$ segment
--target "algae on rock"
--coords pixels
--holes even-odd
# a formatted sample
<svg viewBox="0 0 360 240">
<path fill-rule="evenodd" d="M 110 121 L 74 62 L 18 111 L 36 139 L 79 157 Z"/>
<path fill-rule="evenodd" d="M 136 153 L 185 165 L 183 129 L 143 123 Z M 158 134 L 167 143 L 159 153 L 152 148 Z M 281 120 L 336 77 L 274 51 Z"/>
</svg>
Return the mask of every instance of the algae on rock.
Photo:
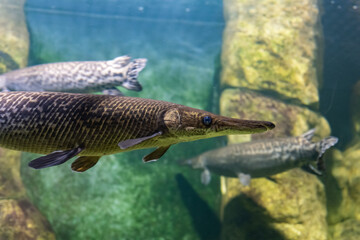
<svg viewBox="0 0 360 240">
<path fill-rule="evenodd" d="M 45 239 L 56 239 L 49 223 L 27 198 L 25 189 L 20 176 L 20 152 L 10 150 L 0 149 L 0 165 L 1 163 L 0 173 L 0 239 L 15 240 L 21 239 L 25 240 L 30 239 L 38 240 Z"/>
<path fill-rule="evenodd" d="M 298 169 L 294 169 L 271 177 L 276 180 L 274 182 L 265 178 L 253 179 L 249 187 L 242 186 L 237 179 L 222 177 L 222 207 L 224 222 L 222 239 L 231 239 L 241 233 L 244 239 L 252 239 L 253 233 L 257 238 L 278 239 L 326 239 L 327 233 L 325 198 L 324 187 L 316 177 Z M 316 128 L 317 138 L 328 136 L 330 131 L 327 121 L 318 114 L 306 108 L 290 104 L 264 96 L 251 90 L 229 89 L 223 91 L 220 102 L 220 110 L 222 115 L 246 119 L 255 119 L 272 121 L 277 125 L 275 129 L 264 134 L 251 135 L 253 139 L 263 138 L 299 135 L 311 128 Z M 229 143 L 244 142 L 244 138 L 229 136 Z M 242 220 L 244 214 L 251 216 L 249 221 Z M 237 205 L 243 205 L 238 212 L 233 209 L 238 209 Z M 261 232 L 262 225 L 266 225 L 265 230 Z"/>
<path fill-rule="evenodd" d="M 222 86 L 242 87 L 256 90 L 277 92 L 284 99 L 291 99 L 303 104 L 317 106 L 319 99 L 318 95 L 319 75 L 321 71 L 321 52 L 320 47 L 321 31 L 319 21 L 318 0 L 293 1 L 289 0 L 272 1 L 266 0 L 255 1 L 251 0 L 224 0 L 224 7 L 226 26 L 223 36 L 222 61 L 223 70 L 221 76 Z"/>
<path fill-rule="evenodd" d="M 327 181 L 325 181 L 327 191 L 328 207 L 328 215 L 327 217 L 329 225 L 330 239 L 338 240 L 339 239 L 357 239 L 359 231 L 357 230 L 360 223 L 360 139 L 356 138 L 353 142 L 353 145 L 347 148 L 344 152 L 334 151 L 332 155 L 332 168 Z"/>
<path fill-rule="evenodd" d="M 21 239 L 24 240 L 31 239 L 36 240 L 47 239 L 51 240 L 55 238 L 49 223 L 42 215 L 39 211 L 28 199 L 26 195 L 26 191 L 20 175 L 20 157 L 21 153 L 5 149 L 0 149 L 0 239 L 15 240 Z M 26 66 L 28 53 L 29 43 L 28 35 L 23 8 L 25 0 L 0 0 L 0 74 L 17 68 Z"/>
<path fill-rule="evenodd" d="M 299 136 L 311 128 L 316 128 L 315 141 L 330 134 L 330 128 L 325 118 L 308 108 L 317 108 L 319 100 L 318 89 L 320 83 L 321 61 L 321 50 L 320 46 L 321 34 L 319 19 L 318 0 L 295 1 L 285 0 L 276 1 L 224 0 L 226 27 L 223 36 L 221 83 L 224 88 L 233 87 L 238 89 L 225 89 L 222 93 L 220 101 L 220 114 L 231 117 L 271 121 L 277 125 L 275 129 L 266 133 L 243 136 L 228 136 L 229 143 L 245 142 L 252 139 L 291 136 Z M 221 177 L 223 227 L 221 239 L 280 239 L 323 240 L 327 239 L 326 209 L 324 188 L 319 179 L 298 169 L 294 169 L 271 177 L 274 181 L 263 178 L 252 180 L 250 186 L 242 186 L 237 179 Z"/>
<path fill-rule="evenodd" d="M 225 181 L 226 188 L 222 189 L 223 197 L 223 224 L 222 239 L 237 239 L 232 236 L 244 235 L 243 239 L 304 239 L 313 240 L 318 239 L 325 240 L 327 236 L 326 209 L 325 208 L 325 194 L 322 183 L 314 176 L 297 169 L 295 169 L 273 176 L 273 182 L 266 178 L 252 179 L 250 186 L 243 186 L 239 184 L 239 180 L 234 178 L 223 178 L 222 181 Z M 242 211 L 233 211 L 237 209 Z"/>
<path fill-rule="evenodd" d="M 27 65 L 27 61 L 29 46 L 29 38 L 25 20 L 24 10 L 23 7 L 25 0 L 0 0 L 0 37 L 1 35 L 0 44 L 0 74 L 8 71 L 13 70 L 19 67 L 24 67 Z"/>
</svg>

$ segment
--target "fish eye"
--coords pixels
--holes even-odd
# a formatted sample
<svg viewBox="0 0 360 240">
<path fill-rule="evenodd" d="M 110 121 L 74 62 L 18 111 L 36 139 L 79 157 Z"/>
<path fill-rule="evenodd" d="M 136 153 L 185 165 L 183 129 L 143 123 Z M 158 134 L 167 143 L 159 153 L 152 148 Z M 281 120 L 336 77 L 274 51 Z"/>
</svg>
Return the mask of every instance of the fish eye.
<svg viewBox="0 0 360 240">
<path fill-rule="evenodd" d="M 205 126 L 210 126 L 212 122 L 212 120 L 210 116 L 204 116 L 202 121 Z"/>
</svg>

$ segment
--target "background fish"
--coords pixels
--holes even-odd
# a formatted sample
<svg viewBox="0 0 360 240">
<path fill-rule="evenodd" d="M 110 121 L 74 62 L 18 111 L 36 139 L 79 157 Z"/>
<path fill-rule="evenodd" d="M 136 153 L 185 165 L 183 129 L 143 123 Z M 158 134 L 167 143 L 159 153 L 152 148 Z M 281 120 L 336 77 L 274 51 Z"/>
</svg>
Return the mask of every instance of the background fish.
<svg viewBox="0 0 360 240">
<path fill-rule="evenodd" d="M 0 75 L 0 88 L 4 91 L 39 91 L 72 92 L 85 93 L 101 91 L 105 94 L 116 95 L 121 95 L 121 93 L 115 86 L 121 86 L 130 90 L 140 91 L 143 88 L 137 80 L 138 74 L 145 66 L 147 60 L 142 58 L 131 61 L 131 58 L 127 56 L 121 56 L 112 60 L 106 61 L 89 61 L 67 62 L 52 63 L 33 66 L 13 71 Z"/>
<path fill-rule="evenodd" d="M 101 156 L 126 151 L 145 148 L 157 147 L 157 149 L 143 158 L 144 161 L 157 160 L 168 150 L 170 146 L 177 143 L 231 134 L 253 133 L 266 131 L 276 127 L 272 123 L 264 121 L 241 120 L 220 116 L 204 111 L 169 102 L 138 98 L 102 95 L 41 92 L 9 92 L 0 94 L 0 146 L 6 148 L 49 155 L 34 160 L 28 165 L 34 168 L 43 168 L 61 164 L 77 155 L 81 156 L 72 164 L 72 169 L 76 171 L 84 171 L 95 165 Z"/>
<path fill-rule="evenodd" d="M 202 183 L 207 184 L 210 182 L 210 172 L 229 177 L 238 177 L 240 181 L 243 185 L 248 185 L 252 177 L 257 178 L 270 176 L 297 167 L 302 167 L 306 170 L 317 174 L 321 174 L 321 170 L 324 170 L 324 165 L 322 161 L 322 157 L 326 150 L 334 145 L 338 142 L 338 138 L 330 136 L 318 142 L 311 142 L 315 130 L 313 129 L 297 137 L 292 137 L 262 140 L 243 143 L 230 145 L 222 148 L 209 151 L 202 154 L 194 158 L 180 162 L 183 164 L 190 165 L 194 168 L 199 168 L 204 169 L 201 178 Z M 317 161 L 318 170 L 310 164 Z"/>
</svg>

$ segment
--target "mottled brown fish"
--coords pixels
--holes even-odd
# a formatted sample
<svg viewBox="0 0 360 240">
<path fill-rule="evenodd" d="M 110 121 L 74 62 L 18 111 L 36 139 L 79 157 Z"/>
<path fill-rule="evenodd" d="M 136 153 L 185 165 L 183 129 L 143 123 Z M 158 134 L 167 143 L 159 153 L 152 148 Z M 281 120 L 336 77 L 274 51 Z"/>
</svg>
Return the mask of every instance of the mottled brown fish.
<svg viewBox="0 0 360 240">
<path fill-rule="evenodd" d="M 169 102 L 138 98 L 118 96 L 85 94 L 41 92 L 9 92 L 0 94 L 0 146 L 5 148 L 48 155 L 41 157 L 30 162 L 29 166 L 37 169 L 62 164 L 76 155 L 81 156 L 72 163 L 73 171 L 84 171 L 95 165 L 101 156 L 111 154 L 138 149 L 157 147 L 157 149 L 143 158 L 145 162 L 159 159 L 168 149 L 172 144 L 231 134 L 238 134 L 264 132 L 275 127 L 272 122 L 234 119 L 216 115 L 208 112 Z"/>
<path fill-rule="evenodd" d="M 105 94 L 114 95 L 123 95 L 116 87 L 121 86 L 130 90 L 140 91 L 143 88 L 137 80 L 139 72 L 145 67 L 147 60 L 142 58 L 131 61 L 131 58 L 127 56 L 121 56 L 112 60 L 106 61 L 87 61 L 65 62 L 52 63 L 37 65 L 16 70 L 0 75 L 0 89 L 5 92 L 8 91 L 42 91 L 63 92 L 86 93 L 101 91 Z"/>
</svg>

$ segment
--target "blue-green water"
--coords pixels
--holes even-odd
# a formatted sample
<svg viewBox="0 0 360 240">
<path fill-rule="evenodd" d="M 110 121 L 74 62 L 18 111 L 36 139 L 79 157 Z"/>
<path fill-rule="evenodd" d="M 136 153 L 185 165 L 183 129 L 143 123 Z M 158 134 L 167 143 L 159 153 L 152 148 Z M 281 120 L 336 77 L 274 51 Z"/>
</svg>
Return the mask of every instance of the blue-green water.
<svg viewBox="0 0 360 240">
<path fill-rule="evenodd" d="M 221 1 L 60 1 L 27 1 L 25 9 L 31 40 L 29 65 L 51 62 L 82 60 L 107 60 L 122 55 L 147 58 L 149 62 L 138 78 L 144 88 L 142 92 L 123 91 L 126 95 L 170 101 L 202 109 L 212 110 L 217 108 L 217 101 L 211 101 L 212 95 L 217 93 L 212 88 L 217 80 L 224 24 Z M 148 150 L 119 154 L 105 158 L 91 171 L 81 174 L 71 173 L 69 164 L 53 169 L 46 169 L 42 172 L 29 170 L 25 163 L 33 157 L 28 155 L 23 157 L 22 175 L 32 200 L 50 221 L 58 239 L 216 239 L 220 233 L 219 216 L 220 198 L 219 181 L 215 178 L 212 184 L 206 188 L 200 184 L 200 174 L 178 166 L 175 161 L 223 144 L 222 139 L 173 146 L 164 159 L 154 164 L 143 164 L 141 160 Z M 211 222 L 200 220 L 208 218 L 213 215 Z M 191 199 L 192 204 L 186 204 L 186 199 Z M 185 178 L 180 174 L 176 181 L 175 175 L 183 173 Z"/>
<path fill-rule="evenodd" d="M 159 161 L 145 164 L 140 159 L 152 150 L 146 149 L 103 157 L 95 167 L 81 174 L 72 172 L 69 162 L 57 167 L 35 170 L 28 168 L 27 163 L 39 155 L 27 153 L 21 155 L 21 176 L 30 200 L 48 220 L 57 239 L 65 240 L 98 239 L 166 239 L 202 240 L 221 239 L 292 239 L 273 225 L 289 224 L 300 225 L 307 221 L 300 216 L 277 216 L 273 209 L 266 209 L 256 203 L 264 196 L 254 190 L 249 194 L 240 194 L 223 207 L 220 178 L 213 174 L 210 185 L 205 186 L 200 183 L 200 172 L 177 165 L 177 161 L 195 156 L 205 151 L 227 145 L 226 137 L 176 144 Z M 126 95 L 168 101 L 219 113 L 220 94 L 225 88 L 235 90 L 237 86 L 226 86 L 219 84 L 225 60 L 220 58 L 223 50 L 228 49 L 223 40 L 226 23 L 232 16 L 224 16 L 224 2 L 220 0 L 130 0 L 27 0 L 25 4 L 26 23 L 30 38 L 28 65 L 66 61 L 108 60 L 123 55 L 148 59 L 147 65 L 138 78 L 143 87 L 141 93 L 120 89 Z M 338 137 L 337 151 L 329 153 L 326 175 L 311 182 L 309 177 L 301 172 L 294 175 L 302 177 L 294 188 L 290 187 L 288 199 L 281 199 L 282 208 L 287 209 L 294 196 L 303 201 L 300 195 L 302 180 L 307 180 L 304 185 L 318 183 L 316 203 L 322 202 L 327 215 L 322 218 L 330 239 L 357 239 L 360 187 L 357 166 L 359 134 L 354 127 L 359 115 L 353 107 L 359 100 L 359 94 L 355 97 L 353 88 L 360 80 L 360 2 L 356 0 L 342 1 L 332 0 L 314 1 L 318 7 L 320 22 L 317 50 L 321 53 L 321 63 L 317 66 L 319 86 L 319 107 L 299 105 L 304 108 L 313 110 L 326 118 L 331 129 L 331 135 Z M 243 13 L 260 19 L 261 8 L 255 0 L 241 6 L 247 10 Z M 260 53 L 270 52 L 280 61 L 283 55 L 276 52 L 287 48 L 279 44 L 273 49 L 261 39 L 254 40 L 256 45 L 263 45 L 269 48 Z M 311 230 L 305 229 L 303 235 L 297 239 L 322 239 Z M 284 177 L 277 184 L 286 191 L 287 184 L 295 179 Z M 234 52 L 241 56 L 247 49 L 238 50 L 234 42 Z M 264 61 L 261 57 L 254 65 L 265 66 Z M 240 79 L 245 72 L 240 66 L 237 73 Z M 248 26 L 243 23 L 236 31 L 241 32 Z M 323 213 L 314 211 L 314 219 Z M 284 125 L 291 124 L 290 114 Z M 258 91 L 265 96 L 272 95 L 265 91 Z M 255 38 L 262 35 L 253 30 Z M 274 106 L 270 110 L 280 115 Z M 259 113 L 262 109 L 250 109 Z M 280 1 L 269 1 L 275 5 Z"/>
</svg>

